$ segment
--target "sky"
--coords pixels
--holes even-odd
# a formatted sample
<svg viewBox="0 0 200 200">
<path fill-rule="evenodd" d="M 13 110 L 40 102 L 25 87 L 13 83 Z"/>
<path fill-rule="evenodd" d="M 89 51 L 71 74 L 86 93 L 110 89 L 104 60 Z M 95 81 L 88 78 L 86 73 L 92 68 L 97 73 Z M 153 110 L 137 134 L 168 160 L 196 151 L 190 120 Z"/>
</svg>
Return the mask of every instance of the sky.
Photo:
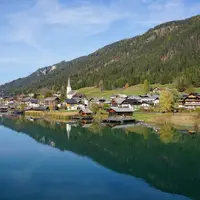
<svg viewBox="0 0 200 200">
<path fill-rule="evenodd" d="M 119 40 L 136 36 L 161 23 L 169 21 L 183 19 L 200 14 L 200 0 L 0 0 L 0 84 L 1 84 L 26 76 L 30 74 L 39 68 L 52 65 L 64 60 L 70 60 L 90 53 L 106 45 Z"/>
</svg>

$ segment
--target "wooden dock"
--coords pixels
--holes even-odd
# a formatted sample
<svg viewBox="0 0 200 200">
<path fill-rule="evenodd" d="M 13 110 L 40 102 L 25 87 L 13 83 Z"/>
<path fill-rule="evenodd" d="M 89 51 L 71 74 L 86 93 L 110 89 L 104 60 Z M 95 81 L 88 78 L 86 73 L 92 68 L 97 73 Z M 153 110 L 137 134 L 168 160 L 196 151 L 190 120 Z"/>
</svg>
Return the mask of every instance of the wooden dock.
<svg viewBox="0 0 200 200">
<path fill-rule="evenodd" d="M 108 117 L 108 118 L 102 121 L 102 123 L 118 123 L 122 124 L 127 123 L 131 123 L 136 122 L 136 120 L 132 118 L 128 118 L 116 117 Z"/>
</svg>

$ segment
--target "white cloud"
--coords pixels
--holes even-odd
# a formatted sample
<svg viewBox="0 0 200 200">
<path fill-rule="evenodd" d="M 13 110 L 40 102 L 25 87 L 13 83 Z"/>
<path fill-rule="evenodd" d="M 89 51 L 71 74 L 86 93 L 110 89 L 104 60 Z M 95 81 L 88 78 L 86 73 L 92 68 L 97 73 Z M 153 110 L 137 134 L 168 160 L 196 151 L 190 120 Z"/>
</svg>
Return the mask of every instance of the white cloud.
<svg viewBox="0 0 200 200">
<path fill-rule="evenodd" d="M 67 27 L 69 32 L 74 32 L 87 35 L 99 33 L 108 29 L 112 23 L 118 20 L 127 18 L 131 14 L 127 12 L 119 13 L 121 8 L 113 5 L 107 6 L 103 4 L 95 4 L 83 2 L 82 4 L 74 6 L 70 6 L 61 4 L 58 0 L 37 0 L 35 5 L 26 10 L 11 14 L 6 17 L 8 21 L 11 29 L 10 38 L 12 41 L 23 42 L 36 48 L 40 49 L 40 47 L 37 40 L 43 33 L 48 27 L 59 26 L 63 26 Z"/>
</svg>

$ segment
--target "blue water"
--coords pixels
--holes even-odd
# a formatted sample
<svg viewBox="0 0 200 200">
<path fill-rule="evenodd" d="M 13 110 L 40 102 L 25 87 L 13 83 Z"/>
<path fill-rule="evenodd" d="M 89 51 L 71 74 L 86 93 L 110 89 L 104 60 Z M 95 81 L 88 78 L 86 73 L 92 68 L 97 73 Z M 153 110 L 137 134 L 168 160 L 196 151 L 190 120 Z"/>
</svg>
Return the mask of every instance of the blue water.
<svg viewBox="0 0 200 200">
<path fill-rule="evenodd" d="M 63 200 L 74 200 L 78 199 L 93 200 L 107 200 L 118 199 L 122 200 L 131 199 L 151 199 L 153 200 L 160 199 L 166 200 L 170 199 L 179 200 L 190 199 L 182 195 L 168 193 L 152 186 L 142 178 L 120 173 L 106 167 L 94 161 L 88 156 L 83 156 L 67 150 L 63 151 L 55 147 L 57 143 L 49 142 L 52 145 L 49 145 L 40 143 L 26 134 L 12 130 L 3 126 L 0 126 L 0 199 L 13 200 L 52 200 L 56 199 Z M 134 170 L 134 166 L 128 166 Z M 38 130 L 36 134 L 40 134 Z"/>
</svg>

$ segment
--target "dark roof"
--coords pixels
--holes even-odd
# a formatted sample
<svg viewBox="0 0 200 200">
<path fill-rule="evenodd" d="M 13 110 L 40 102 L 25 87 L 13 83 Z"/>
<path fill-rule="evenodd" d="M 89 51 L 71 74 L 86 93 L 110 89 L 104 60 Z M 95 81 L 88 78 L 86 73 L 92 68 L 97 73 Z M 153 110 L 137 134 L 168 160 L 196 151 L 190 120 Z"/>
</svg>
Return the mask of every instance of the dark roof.
<svg viewBox="0 0 200 200">
<path fill-rule="evenodd" d="M 57 97 L 47 97 L 49 98 L 45 98 L 44 101 L 52 101 L 59 100 L 59 98 Z"/>
<path fill-rule="evenodd" d="M 86 108 L 82 108 L 79 112 L 79 113 L 82 112 L 88 114 L 92 114 L 93 113 L 87 106 Z"/>
<path fill-rule="evenodd" d="M 42 106 L 34 108 L 33 109 L 33 110 L 38 111 L 45 111 L 49 109 L 49 107 L 47 106 Z"/>
<path fill-rule="evenodd" d="M 26 97 L 22 99 L 21 102 L 26 102 L 30 101 L 31 97 Z"/>
<path fill-rule="evenodd" d="M 68 104 L 78 104 L 77 100 L 75 99 L 67 99 L 64 101 Z"/>
<path fill-rule="evenodd" d="M 126 104 L 135 105 L 140 105 L 141 103 L 141 101 L 136 99 L 127 99 L 123 101 L 122 104 Z"/>
<path fill-rule="evenodd" d="M 113 107 L 112 107 L 109 109 L 107 110 L 113 110 L 118 113 L 123 112 L 128 112 L 126 113 L 133 112 L 133 109 L 129 107 L 125 108 Z"/>
</svg>

